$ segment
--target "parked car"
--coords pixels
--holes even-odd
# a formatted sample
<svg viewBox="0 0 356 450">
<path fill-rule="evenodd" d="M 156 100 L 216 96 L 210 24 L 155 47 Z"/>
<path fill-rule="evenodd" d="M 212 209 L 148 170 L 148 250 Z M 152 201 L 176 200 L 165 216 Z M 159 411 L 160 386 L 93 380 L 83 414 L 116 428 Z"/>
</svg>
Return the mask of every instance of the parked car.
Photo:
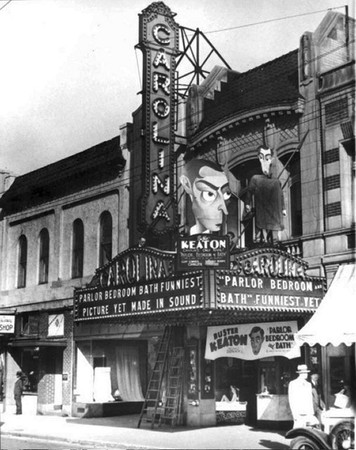
<svg viewBox="0 0 356 450">
<path fill-rule="evenodd" d="M 290 450 L 343 450 L 354 449 L 354 422 L 350 420 L 342 420 L 334 425 L 328 434 L 314 427 L 298 428 L 293 429 L 287 432 L 285 437 L 292 440 L 290 444 Z"/>
</svg>

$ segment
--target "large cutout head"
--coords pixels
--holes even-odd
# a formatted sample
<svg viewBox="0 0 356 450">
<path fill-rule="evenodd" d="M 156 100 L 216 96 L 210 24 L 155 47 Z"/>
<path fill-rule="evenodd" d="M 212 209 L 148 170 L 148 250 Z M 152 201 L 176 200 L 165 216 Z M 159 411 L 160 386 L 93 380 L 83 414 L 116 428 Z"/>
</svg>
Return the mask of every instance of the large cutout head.
<svg viewBox="0 0 356 450">
<path fill-rule="evenodd" d="M 273 157 L 272 149 L 261 146 L 258 150 L 258 156 L 261 166 L 263 174 L 270 178 L 271 175 L 271 165 Z"/>
<path fill-rule="evenodd" d="M 206 160 L 194 159 L 185 164 L 180 180 L 185 191 L 190 196 L 192 203 L 192 209 L 196 222 L 195 226 L 191 230 L 190 234 L 194 234 L 219 231 L 223 222 L 224 215 L 228 214 L 226 202 L 231 196 L 227 176 L 221 169 L 219 165 Z"/>
</svg>

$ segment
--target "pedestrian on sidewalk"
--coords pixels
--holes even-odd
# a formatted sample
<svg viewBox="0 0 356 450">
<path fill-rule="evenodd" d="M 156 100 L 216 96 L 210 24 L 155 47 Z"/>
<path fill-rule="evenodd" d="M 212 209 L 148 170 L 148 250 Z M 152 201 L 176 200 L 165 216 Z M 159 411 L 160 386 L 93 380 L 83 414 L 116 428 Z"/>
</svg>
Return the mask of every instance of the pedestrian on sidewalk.
<svg viewBox="0 0 356 450">
<path fill-rule="evenodd" d="M 14 397 L 16 405 L 16 413 L 17 415 L 22 414 L 22 397 L 24 385 L 23 384 L 22 372 L 17 370 L 16 375 L 17 379 L 14 386 Z"/>
<path fill-rule="evenodd" d="M 304 363 L 298 366 L 297 371 L 298 377 L 290 382 L 288 388 L 288 396 L 290 408 L 294 419 L 294 428 L 310 426 L 314 426 L 319 423 L 317 419 L 314 415 L 312 389 L 312 385 L 307 379 L 310 371 Z"/>
<path fill-rule="evenodd" d="M 321 429 L 322 427 L 322 414 L 325 409 L 325 404 L 322 398 L 321 387 L 320 389 L 319 381 L 320 377 L 318 373 L 316 372 L 312 372 L 311 375 L 312 392 L 313 398 L 313 404 L 314 414 L 318 420 L 320 424 Z"/>
</svg>

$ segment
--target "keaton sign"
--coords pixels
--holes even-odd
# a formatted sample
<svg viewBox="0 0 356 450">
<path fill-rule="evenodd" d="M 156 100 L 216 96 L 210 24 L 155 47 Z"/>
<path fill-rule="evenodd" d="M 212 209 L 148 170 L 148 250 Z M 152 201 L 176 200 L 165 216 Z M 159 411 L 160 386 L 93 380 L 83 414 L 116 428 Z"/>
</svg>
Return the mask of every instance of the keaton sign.
<svg viewBox="0 0 356 450">
<path fill-rule="evenodd" d="M 188 268 L 229 268 L 229 246 L 228 239 L 225 235 L 219 237 L 208 234 L 201 234 L 183 238 L 178 240 L 178 270 L 184 270 Z"/>
<path fill-rule="evenodd" d="M 231 357 L 246 360 L 254 360 L 266 357 L 279 356 L 283 356 L 290 359 L 300 357 L 300 347 L 295 343 L 294 334 L 298 332 L 297 321 L 286 321 L 284 322 L 276 322 L 245 324 L 229 325 L 222 326 L 208 327 L 205 355 L 205 359 L 214 360 L 221 357 Z"/>
</svg>

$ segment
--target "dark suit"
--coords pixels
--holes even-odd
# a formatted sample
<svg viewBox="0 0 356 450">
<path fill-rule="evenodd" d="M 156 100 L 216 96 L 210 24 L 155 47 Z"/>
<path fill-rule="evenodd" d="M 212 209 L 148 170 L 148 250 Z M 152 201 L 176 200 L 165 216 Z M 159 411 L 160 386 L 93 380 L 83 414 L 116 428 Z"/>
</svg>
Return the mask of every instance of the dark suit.
<svg viewBox="0 0 356 450">
<path fill-rule="evenodd" d="M 16 405 L 16 414 L 22 414 L 22 400 L 23 386 L 23 382 L 20 376 L 15 383 L 14 388 L 14 397 Z"/>
<path fill-rule="evenodd" d="M 312 381 L 312 388 L 313 406 L 314 414 L 317 418 L 320 424 L 322 423 L 321 420 L 321 414 L 323 410 L 325 407 L 325 405 L 321 397 L 321 391 L 318 385 L 314 385 Z"/>
</svg>

